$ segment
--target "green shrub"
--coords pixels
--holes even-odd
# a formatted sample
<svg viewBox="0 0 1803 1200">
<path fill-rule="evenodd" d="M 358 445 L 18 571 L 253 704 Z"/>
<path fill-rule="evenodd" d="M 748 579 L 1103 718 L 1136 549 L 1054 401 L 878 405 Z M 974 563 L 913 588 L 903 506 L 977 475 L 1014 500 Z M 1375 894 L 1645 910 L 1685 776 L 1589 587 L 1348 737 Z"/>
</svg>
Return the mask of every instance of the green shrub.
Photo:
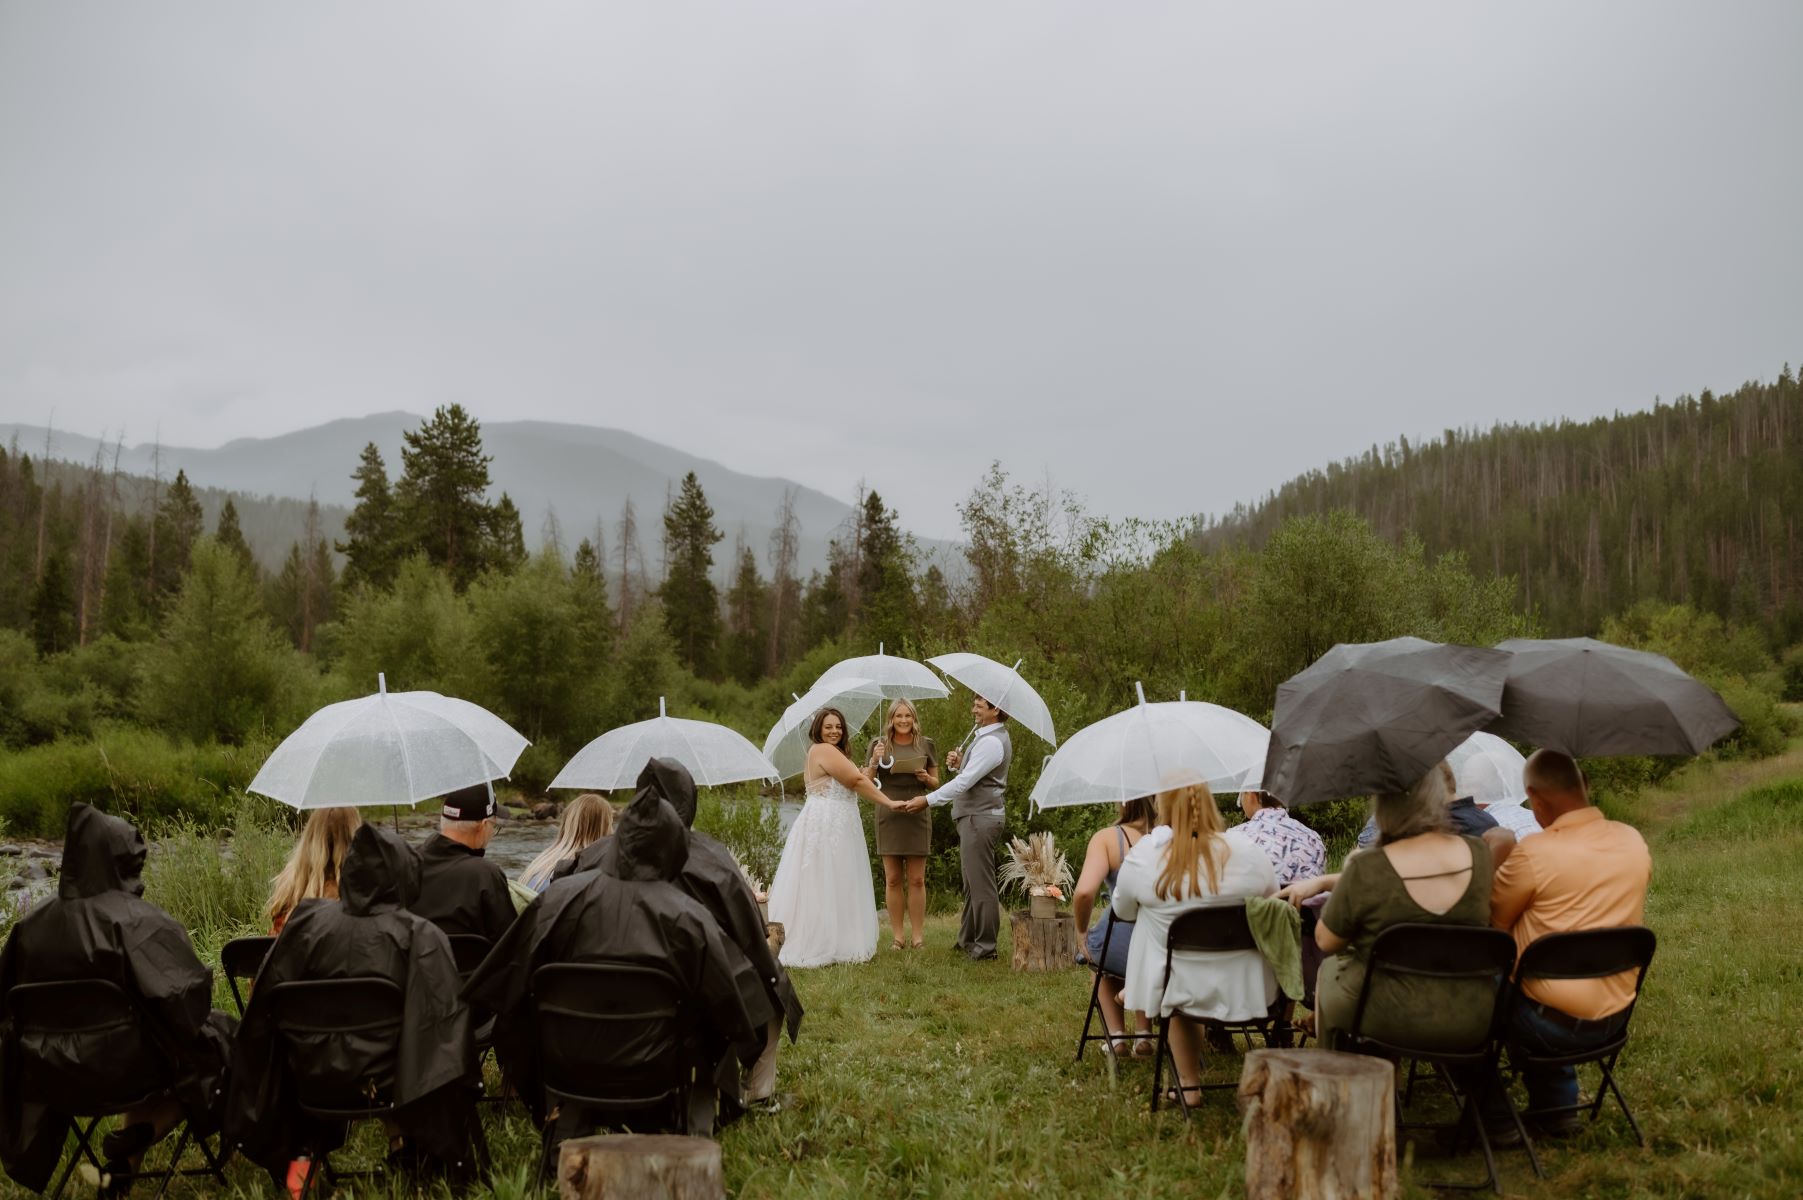
<svg viewBox="0 0 1803 1200">
<path fill-rule="evenodd" d="M 294 841 L 294 833 L 280 817 L 247 804 L 226 829 L 211 828 L 183 817 L 156 829 L 146 870 L 146 898 L 166 911 L 187 929 L 197 944 L 211 945 L 244 932 L 265 933 L 262 917 L 273 877 L 281 870 Z"/>
<path fill-rule="evenodd" d="M 729 788 L 709 788 L 701 790 L 694 827 L 697 831 L 714 837 L 728 846 L 744 866 L 767 887 L 773 878 L 784 845 L 778 806 L 766 800 L 749 784 Z"/>
<path fill-rule="evenodd" d="M 228 827 L 247 802 L 241 791 L 267 756 L 269 745 L 227 746 L 178 742 L 152 731 L 123 727 L 104 727 L 91 738 L 69 739 L 0 756 L 0 815 L 19 835 L 59 837 L 70 805 L 83 800 L 144 825 L 156 825 L 181 816 L 211 827 Z"/>
<path fill-rule="evenodd" d="M 1790 647 L 1784 654 L 1781 662 L 1782 678 L 1782 698 L 1788 702 L 1803 702 L 1803 643 Z"/>
</svg>

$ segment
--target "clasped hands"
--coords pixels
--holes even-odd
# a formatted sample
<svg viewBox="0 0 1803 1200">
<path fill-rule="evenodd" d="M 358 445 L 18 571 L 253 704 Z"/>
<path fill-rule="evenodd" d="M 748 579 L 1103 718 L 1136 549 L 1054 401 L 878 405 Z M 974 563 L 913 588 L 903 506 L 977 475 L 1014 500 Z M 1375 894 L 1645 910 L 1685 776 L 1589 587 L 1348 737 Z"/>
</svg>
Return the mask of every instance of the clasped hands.
<svg viewBox="0 0 1803 1200">
<path fill-rule="evenodd" d="M 921 796 L 909 800 L 892 802 L 890 806 L 891 811 L 899 813 L 912 813 L 920 811 L 928 807 L 928 803 L 925 797 Z"/>
</svg>

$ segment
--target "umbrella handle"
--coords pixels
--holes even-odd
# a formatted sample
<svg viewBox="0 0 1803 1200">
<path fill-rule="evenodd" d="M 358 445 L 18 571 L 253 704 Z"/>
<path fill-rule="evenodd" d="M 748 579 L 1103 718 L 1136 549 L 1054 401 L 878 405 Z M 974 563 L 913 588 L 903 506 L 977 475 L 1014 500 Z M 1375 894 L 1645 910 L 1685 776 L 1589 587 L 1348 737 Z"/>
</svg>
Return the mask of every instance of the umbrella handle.
<svg viewBox="0 0 1803 1200">
<path fill-rule="evenodd" d="M 887 771 L 893 768 L 895 759 L 890 755 L 878 760 L 877 765 L 879 769 Z"/>
</svg>

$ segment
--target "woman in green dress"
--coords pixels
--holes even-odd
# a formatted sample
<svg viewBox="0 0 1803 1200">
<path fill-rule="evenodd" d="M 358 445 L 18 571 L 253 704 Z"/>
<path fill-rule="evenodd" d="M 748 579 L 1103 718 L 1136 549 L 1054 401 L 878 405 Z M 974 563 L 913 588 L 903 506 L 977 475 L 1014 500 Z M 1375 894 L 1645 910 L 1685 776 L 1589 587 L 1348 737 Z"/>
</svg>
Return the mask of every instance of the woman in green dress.
<svg viewBox="0 0 1803 1200">
<path fill-rule="evenodd" d="M 939 784 L 938 759 L 933 741 L 920 732 L 918 715 L 911 701 L 899 698 L 890 707 L 882 737 L 872 742 L 864 772 L 888 797 L 900 803 L 897 811 L 878 807 L 875 816 L 876 847 L 884 865 L 886 901 L 893 934 L 892 951 L 904 948 L 904 910 L 912 926 L 912 947 L 922 948 L 926 902 L 925 867 L 931 844 L 931 815 L 924 795 Z"/>
</svg>

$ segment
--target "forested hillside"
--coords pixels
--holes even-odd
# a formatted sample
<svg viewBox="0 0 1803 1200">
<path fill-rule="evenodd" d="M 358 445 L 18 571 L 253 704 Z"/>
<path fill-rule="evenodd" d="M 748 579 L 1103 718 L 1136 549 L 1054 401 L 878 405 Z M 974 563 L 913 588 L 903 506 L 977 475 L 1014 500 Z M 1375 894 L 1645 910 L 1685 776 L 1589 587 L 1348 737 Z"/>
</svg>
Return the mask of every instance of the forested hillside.
<svg viewBox="0 0 1803 1200">
<path fill-rule="evenodd" d="M 1420 536 L 1430 552 L 1462 551 L 1475 569 L 1514 578 L 1520 607 L 1538 612 L 1549 631 L 1560 635 L 1595 632 L 1607 616 L 1646 599 L 1676 602 L 1763 628 L 1775 648 L 1803 637 L 1803 389 L 1787 363 L 1774 383 L 1749 383 L 1722 397 L 1707 390 L 1639 413 L 1548 425 L 1499 425 L 1487 431 L 1446 430 L 1441 440 L 1412 445 L 1407 438 L 1299 477 L 1255 505 L 1241 508 L 1203 535 L 1210 545 L 1262 545 L 1288 518 L 1340 509 L 1357 513 L 1386 537 Z"/>
</svg>

